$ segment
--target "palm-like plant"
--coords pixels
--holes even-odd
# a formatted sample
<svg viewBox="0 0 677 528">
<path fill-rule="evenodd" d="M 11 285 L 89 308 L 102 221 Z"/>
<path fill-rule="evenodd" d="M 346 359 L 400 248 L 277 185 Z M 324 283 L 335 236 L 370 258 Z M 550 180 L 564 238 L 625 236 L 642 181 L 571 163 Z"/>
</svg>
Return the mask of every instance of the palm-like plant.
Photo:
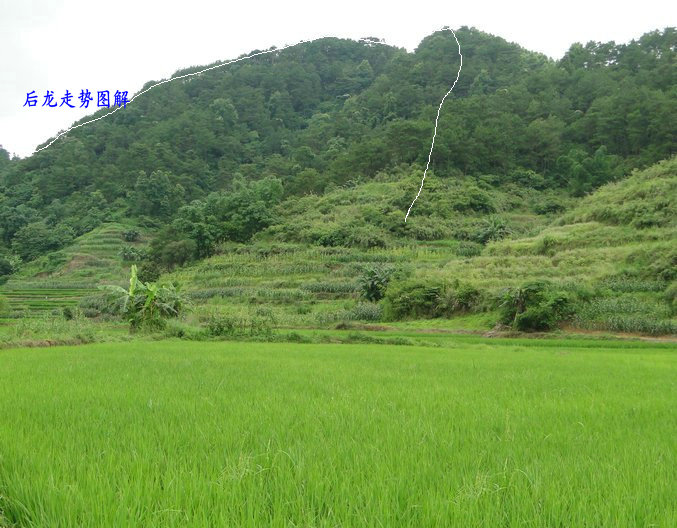
<svg viewBox="0 0 677 528">
<path fill-rule="evenodd" d="M 145 283 L 139 280 L 136 265 L 132 265 L 128 289 L 115 285 L 102 286 L 99 288 L 110 292 L 112 301 L 115 305 L 117 311 L 129 321 L 132 331 L 143 326 L 154 328 L 163 327 L 164 319 L 177 316 L 185 303 L 174 284 Z"/>
</svg>

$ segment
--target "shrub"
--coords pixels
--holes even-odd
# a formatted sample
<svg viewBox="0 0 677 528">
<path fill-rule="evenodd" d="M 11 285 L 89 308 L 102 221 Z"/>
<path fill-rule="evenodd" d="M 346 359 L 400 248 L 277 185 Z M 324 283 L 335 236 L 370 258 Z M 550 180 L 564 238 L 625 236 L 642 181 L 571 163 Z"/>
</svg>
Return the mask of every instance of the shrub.
<svg viewBox="0 0 677 528">
<path fill-rule="evenodd" d="M 377 302 L 382 299 L 384 295 L 393 272 L 392 268 L 387 266 L 379 266 L 373 265 L 366 268 L 359 279 L 359 283 L 362 297 L 371 302 Z"/>
<path fill-rule="evenodd" d="M 446 285 L 439 294 L 435 311 L 437 316 L 449 316 L 459 312 L 467 312 L 479 309 L 481 305 L 482 297 L 480 290 L 469 284 L 461 284 L 457 281 L 452 285 Z"/>
<path fill-rule="evenodd" d="M 407 318 L 426 318 L 447 317 L 460 312 L 480 311 L 484 304 L 484 296 L 481 291 L 472 285 L 455 281 L 453 284 L 416 280 L 398 284 L 386 293 L 384 307 L 384 313 L 386 318 L 395 320 Z"/>
<path fill-rule="evenodd" d="M 110 295 L 106 294 L 100 294 L 96 295 L 89 295 L 82 298 L 78 304 L 79 309 L 86 318 L 92 318 L 119 315 L 119 308 L 115 303 L 110 301 Z"/>
<path fill-rule="evenodd" d="M 301 315 L 305 315 L 310 313 L 312 312 L 312 308 L 310 305 L 306 304 L 298 304 L 296 310 L 297 314 Z"/>
<path fill-rule="evenodd" d="M 557 198 L 553 197 L 549 197 L 543 201 L 536 203 L 533 207 L 534 212 L 540 215 L 556 214 L 564 211 L 565 207 L 563 203 Z"/>
<path fill-rule="evenodd" d="M 206 325 L 207 333 L 212 336 L 232 336 L 237 334 L 243 327 L 242 320 L 233 317 L 223 316 L 219 316 L 212 314 L 207 321 Z"/>
<path fill-rule="evenodd" d="M 443 290 L 443 285 L 439 283 L 413 281 L 403 283 L 394 288 L 388 290 L 385 297 L 384 313 L 388 319 L 421 318 L 437 317 L 438 300 Z"/>
<path fill-rule="evenodd" d="M 546 180 L 541 174 L 529 169 L 518 168 L 510 172 L 508 176 L 509 181 L 516 183 L 521 187 L 528 187 L 536 189 L 544 189 L 546 186 Z"/>
<path fill-rule="evenodd" d="M 506 221 L 502 217 L 496 216 L 490 216 L 475 226 L 475 229 L 469 233 L 471 239 L 481 244 L 485 244 L 491 241 L 499 240 L 506 237 L 511 234 L 511 230 L 508 226 Z"/>
<path fill-rule="evenodd" d="M 136 248 L 132 246 L 125 245 L 120 248 L 119 255 L 121 256 L 122 260 L 127 262 L 134 261 L 139 261 L 144 259 L 148 256 L 145 250 Z"/>
<path fill-rule="evenodd" d="M 140 238 L 140 234 L 138 230 L 132 229 L 130 229 L 123 232 L 122 235 L 123 240 L 127 242 L 134 242 L 139 240 Z"/>
<path fill-rule="evenodd" d="M 464 212 L 493 213 L 496 209 L 491 195 L 487 192 L 481 189 L 477 185 L 470 183 L 464 183 L 452 196 L 452 208 L 457 211 Z"/>
<path fill-rule="evenodd" d="M 536 305 L 517 315 L 514 322 L 514 328 L 521 331 L 543 331 L 552 329 L 558 321 L 557 314 L 546 305 Z"/>
<path fill-rule="evenodd" d="M 140 281 L 147 282 L 154 282 L 158 280 L 161 275 L 162 271 L 160 267 L 156 262 L 152 261 L 143 261 L 138 269 L 138 277 Z"/>
<path fill-rule="evenodd" d="M 502 293 L 499 300 L 500 316 L 500 322 L 511 325 L 515 329 L 523 331 L 551 330 L 562 320 L 572 315 L 572 300 L 566 292 L 554 290 L 548 282 L 531 282 L 519 287 L 506 289 Z"/>
</svg>

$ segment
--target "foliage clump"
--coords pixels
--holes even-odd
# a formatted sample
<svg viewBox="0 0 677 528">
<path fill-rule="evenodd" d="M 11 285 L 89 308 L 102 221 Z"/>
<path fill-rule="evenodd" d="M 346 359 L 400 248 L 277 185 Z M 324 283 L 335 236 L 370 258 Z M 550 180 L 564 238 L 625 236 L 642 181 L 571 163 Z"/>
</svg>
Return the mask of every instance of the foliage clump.
<svg viewBox="0 0 677 528">
<path fill-rule="evenodd" d="M 110 293 L 110 300 L 114 308 L 114 312 L 118 313 L 129 322 L 131 330 L 148 329 L 160 329 L 164 327 L 166 319 L 177 317 L 185 306 L 185 301 L 174 284 L 160 284 L 140 281 L 138 278 L 136 265 L 132 265 L 128 289 L 114 285 L 107 285 L 99 288 Z"/>
<path fill-rule="evenodd" d="M 378 302 L 384 297 L 388 284 L 390 281 L 393 271 L 392 267 L 373 265 L 367 267 L 359 278 L 359 282 L 361 290 L 361 296 L 368 301 L 373 302 Z"/>
<path fill-rule="evenodd" d="M 567 292 L 553 288 L 548 282 L 536 281 L 517 287 L 505 289 L 501 294 L 498 305 L 500 309 L 500 322 L 512 326 L 515 330 L 526 331 L 546 331 L 555 328 L 560 321 L 572 315 L 573 310 L 571 297 Z"/>
<path fill-rule="evenodd" d="M 486 300 L 482 292 L 471 284 L 458 281 L 448 283 L 422 279 L 414 279 L 394 285 L 386 294 L 384 304 L 384 312 L 386 317 L 393 320 L 423 318 L 449 317 L 456 314 L 483 310 Z"/>
</svg>

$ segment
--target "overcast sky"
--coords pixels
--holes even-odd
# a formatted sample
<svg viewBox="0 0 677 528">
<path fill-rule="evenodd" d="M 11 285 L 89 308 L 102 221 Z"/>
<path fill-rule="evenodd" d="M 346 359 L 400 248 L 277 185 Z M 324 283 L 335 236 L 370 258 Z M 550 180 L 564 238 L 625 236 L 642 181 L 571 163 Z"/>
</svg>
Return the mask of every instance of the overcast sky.
<svg viewBox="0 0 677 528">
<path fill-rule="evenodd" d="M 523 1 L 480 2 L 474 1 L 452 1 L 370 2 L 366 0 L 318 1 L 216 1 L 192 0 L 188 2 L 129 0 L 94 1 L 86 0 L 0 0 L 0 144 L 11 153 L 24 157 L 32 153 L 36 146 L 88 113 L 78 108 L 77 96 L 84 87 L 95 93 L 99 90 L 128 90 L 131 96 L 147 81 L 164 79 L 180 68 L 230 59 L 252 50 L 285 45 L 322 36 L 350 37 L 374 36 L 384 38 L 387 43 L 413 50 L 424 36 L 446 25 L 456 28 L 467 24 L 556 58 L 560 58 L 572 42 L 607 41 L 626 42 L 650 30 L 676 25 L 676 10 L 666 1 L 644 0 L 640 2 L 573 0 L 565 2 Z M 46 90 L 53 90 L 58 103 L 67 89 L 74 94 L 75 109 L 41 107 Z M 27 93 L 34 90 L 39 97 L 37 107 L 23 107 Z"/>
</svg>

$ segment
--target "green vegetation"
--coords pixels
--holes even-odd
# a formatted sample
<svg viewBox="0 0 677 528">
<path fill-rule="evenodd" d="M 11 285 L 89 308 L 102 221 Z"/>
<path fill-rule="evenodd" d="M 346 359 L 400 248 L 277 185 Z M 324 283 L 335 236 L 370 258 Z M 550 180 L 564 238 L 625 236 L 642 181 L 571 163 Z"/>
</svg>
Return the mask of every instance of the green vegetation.
<svg viewBox="0 0 677 528">
<path fill-rule="evenodd" d="M 0 232 L 5 252 L 29 261 L 63 246 L 107 221 L 129 218 L 149 227 L 172 224 L 174 242 L 184 241 L 181 253 L 191 258 L 204 258 L 218 240 L 243 241 L 275 221 L 268 206 L 280 197 L 321 194 L 335 187 L 370 181 L 400 165 L 421 167 L 425 163 L 436 105 L 455 75 L 459 59 L 452 33 L 443 30 L 426 37 L 412 54 L 397 48 L 329 38 L 233 64 L 186 80 L 163 84 L 109 118 L 71 132 L 49 148 L 26 159 L 10 161 L 4 150 L 0 156 Z M 636 167 L 645 167 L 674 154 L 674 124 L 677 120 L 673 75 L 675 28 L 651 32 L 627 44 L 602 43 L 574 44 L 558 62 L 472 28 L 457 29 L 467 63 L 447 105 L 454 111 L 442 113 L 433 164 L 436 178 L 454 180 L 465 175 L 487 183 L 535 190 L 550 197 L 538 206 L 541 212 L 561 212 L 570 196 L 580 196 Z M 486 187 L 476 183 L 448 204 L 458 211 L 494 212 Z M 437 216 L 418 206 L 413 215 L 434 225 Z M 271 193 L 264 201 L 256 182 L 265 182 Z M 491 228 L 488 237 L 501 233 Z"/>
<path fill-rule="evenodd" d="M 61 317 L 64 310 L 74 310 L 85 299 L 86 305 L 97 293 L 97 286 L 103 284 L 118 283 L 122 284 L 129 271 L 130 261 L 126 261 L 122 255 L 124 248 L 130 248 L 139 253 L 144 252 L 147 241 L 146 230 L 131 228 L 124 224 L 111 222 L 100 226 L 92 231 L 78 238 L 69 246 L 21 266 L 0 289 L 9 302 L 10 313 L 2 315 L 17 320 L 25 318 L 48 318 Z M 135 240 L 127 240 L 125 236 L 126 230 L 136 231 Z M 35 328 L 40 328 L 44 325 L 37 323 Z M 31 329 L 31 324 L 21 325 Z"/>
<path fill-rule="evenodd" d="M 28 159 L 13 159 L 0 147 L 0 527 L 147 526 L 675 526 L 675 338 L 677 334 L 677 200 L 675 28 L 651 32 L 632 42 L 574 44 L 558 62 L 470 27 L 456 31 L 465 55 L 462 76 L 444 108 L 425 187 L 406 224 L 403 215 L 420 186 L 437 106 L 457 72 L 457 45 L 447 30 L 426 37 L 415 51 L 327 38 L 160 86 L 108 118 L 76 130 Z M 45 350 L 7 348 L 69 345 Z"/>
<path fill-rule="evenodd" d="M 405 202 L 419 175 L 403 168 L 389 181 L 372 182 L 326 193 L 323 197 L 293 198 L 279 205 L 279 220 L 248 243 L 212 242 L 215 255 L 189 265 L 178 266 L 161 281 L 181 285 L 191 304 L 183 335 L 194 335 L 211 324 L 214 335 L 248 335 L 259 327 L 329 327 L 354 321 L 367 323 L 425 319 L 435 328 L 464 328 L 461 318 L 478 313 L 485 331 L 500 323 L 522 331 L 553 329 L 563 325 L 577 329 L 658 335 L 677 334 L 672 294 L 676 266 L 674 204 L 664 198 L 675 188 L 677 161 L 673 159 L 599 189 L 562 216 L 535 213 L 542 199 L 526 190 L 511 196 L 508 187 L 487 187 L 485 192 L 494 212 L 490 215 L 453 209 L 470 182 L 431 180 L 430 192 L 420 209 L 441 212 L 442 218 L 432 223 L 414 216 L 405 225 L 392 203 Z M 125 247 L 139 253 L 147 252 L 144 241 L 126 242 L 124 225 L 106 224 L 53 256 L 33 261 L 4 286 L 14 316 L 45 314 L 77 305 L 85 315 L 109 321 L 116 313 L 95 291 L 95 286 L 106 283 L 123 284 L 130 262 L 124 257 Z M 535 283 L 546 285 L 541 299 L 526 314 L 506 313 L 506 297 Z M 169 256 L 178 257 L 167 238 L 173 232 L 171 227 L 157 235 L 151 247 L 168 249 Z M 153 282 L 159 277 L 157 260 L 141 265 L 142 281 Z M 651 223 L 634 219 L 649 216 L 661 219 Z M 380 213 L 392 206 L 391 217 Z M 445 325 L 429 322 L 440 317 Z M 210 229 L 219 222 L 203 224 Z"/>
<path fill-rule="evenodd" d="M 673 77 L 675 28 L 651 32 L 627 44 L 602 43 L 574 44 L 558 62 L 470 27 L 456 31 L 468 60 L 443 113 L 425 191 L 405 224 L 404 213 L 420 185 L 436 104 L 451 82 L 459 59 L 451 32 L 440 31 L 425 38 L 413 54 L 393 47 L 328 38 L 220 68 L 182 82 L 164 83 L 115 115 L 73 132 L 27 160 L 12 159 L 0 150 L 0 282 L 11 306 L 9 317 L 74 315 L 74 310 L 106 322 L 117 315 L 94 291 L 103 284 L 121 287 L 134 264 L 141 283 L 180 283 L 193 301 L 193 312 L 179 322 L 190 336 L 210 326 L 214 334 L 246 334 L 264 318 L 266 327 L 328 327 L 354 322 L 393 322 L 478 316 L 487 330 L 498 323 L 522 332 L 569 328 L 658 335 L 675 334 L 674 291 L 677 175 L 674 144 L 677 115 Z M 518 298 L 538 282 L 542 291 L 524 305 Z"/>
<path fill-rule="evenodd" d="M 67 348 L 0 351 L 0 508 L 11 526 L 215 526 L 417 526 L 673 526 L 677 518 L 674 501 L 675 435 L 675 351 L 655 344 L 561 340 L 491 341 L 456 337 L 444 348 L 367 345 L 326 345 L 163 342 L 95 345 Z"/>
<path fill-rule="evenodd" d="M 109 285 L 101 287 L 109 292 L 110 301 L 114 306 L 113 313 L 118 313 L 130 323 L 131 330 L 137 330 L 144 327 L 153 329 L 164 328 L 167 319 L 178 317 L 183 309 L 184 300 L 176 289 L 175 284 L 165 284 L 144 282 L 138 279 L 137 269 L 136 265 L 132 265 L 128 289 L 113 285 Z"/>
</svg>

